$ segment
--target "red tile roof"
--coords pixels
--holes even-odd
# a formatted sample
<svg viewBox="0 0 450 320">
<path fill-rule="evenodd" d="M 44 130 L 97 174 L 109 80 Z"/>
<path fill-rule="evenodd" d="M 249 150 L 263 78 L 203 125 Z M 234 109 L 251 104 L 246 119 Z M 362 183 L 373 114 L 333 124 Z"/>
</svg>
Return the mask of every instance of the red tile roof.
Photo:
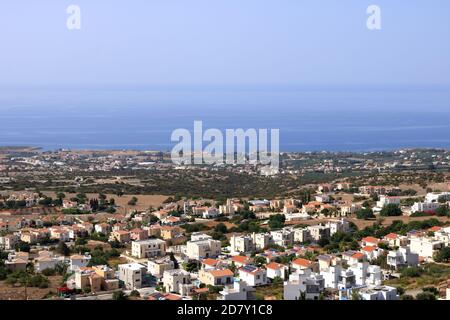
<svg viewBox="0 0 450 320">
<path fill-rule="evenodd" d="M 221 277 L 232 276 L 234 275 L 232 271 L 228 269 L 224 269 L 222 270 L 214 270 L 210 271 L 210 275 L 211 274 L 215 277 Z"/>
<path fill-rule="evenodd" d="M 248 264 L 250 263 L 250 259 L 248 257 L 244 256 L 236 255 L 238 256 L 234 256 L 230 259 L 233 261 L 241 264 Z"/>
<path fill-rule="evenodd" d="M 357 260 L 364 258 L 364 254 L 359 252 L 355 253 L 354 256 L 353 254 L 351 258 L 355 259 L 359 259 Z"/>
<path fill-rule="evenodd" d="M 364 238 L 363 237 L 362 241 L 368 243 L 366 242 L 370 243 L 374 243 L 377 244 L 380 242 L 380 239 L 373 237 L 369 236 Z"/>
<path fill-rule="evenodd" d="M 392 240 L 397 238 L 399 236 L 395 233 L 390 233 L 385 236 L 386 239 L 390 239 Z"/>
<path fill-rule="evenodd" d="M 294 260 L 293 259 L 292 264 L 293 264 L 304 267 L 310 267 L 313 263 L 312 261 L 302 258 L 298 258 Z"/>
<path fill-rule="evenodd" d="M 283 269 L 285 266 L 283 264 L 275 263 L 277 262 L 272 262 L 268 264 L 267 263 L 266 268 L 269 269 L 276 270 Z"/>
<path fill-rule="evenodd" d="M 215 266 L 219 261 L 215 259 L 214 259 L 209 258 L 205 259 L 201 262 L 204 264 L 210 266 Z"/>
<path fill-rule="evenodd" d="M 428 231 L 435 232 L 440 231 L 442 228 L 438 226 L 434 226 L 430 228 L 429 227 Z"/>
<path fill-rule="evenodd" d="M 377 247 L 371 246 L 366 246 L 362 248 L 363 251 L 370 252 L 374 251 L 376 248 Z"/>
</svg>

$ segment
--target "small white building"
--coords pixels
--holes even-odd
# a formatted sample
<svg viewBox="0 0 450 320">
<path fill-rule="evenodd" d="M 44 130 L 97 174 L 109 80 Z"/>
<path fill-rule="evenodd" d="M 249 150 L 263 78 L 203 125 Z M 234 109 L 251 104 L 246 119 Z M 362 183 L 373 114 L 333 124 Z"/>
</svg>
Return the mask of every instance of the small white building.
<svg viewBox="0 0 450 320">
<path fill-rule="evenodd" d="M 18 235 L 14 234 L 7 234 L 9 235 L 1 236 L 0 237 L 0 249 L 7 250 L 13 250 L 15 247 L 19 242 L 20 238 Z"/>
<path fill-rule="evenodd" d="M 273 262 L 270 263 L 266 265 L 267 274 L 267 278 L 271 279 L 278 278 L 285 279 L 286 275 L 288 271 L 288 267 L 285 265 L 279 263 Z"/>
<path fill-rule="evenodd" d="M 216 299 L 221 300 L 247 300 L 248 298 L 248 293 L 253 291 L 255 290 L 253 287 L 249 286 L 245 283 L 245 281 L 239 279 L 235 279 L 233 285 L 234 286 L 225 286 L 223 290 L 219 292 L 220 296 Z"/>
<path fill-rule="evenodd" d="M 322 275 L 313 272 L 309 269 L 304 269 L 290 275 L 288 281 L 284 282 L 284 300 L 298 300 L 302 299 L 302 295 L 306 300 L 318 300 L 321 292 L 324 290 L 324 286 L 325 282 Z"/>
<path fill-rule="evenodd" d="M 431 192 L 433 193 L 428 193 L 425 198 L 425 202 L 431 203 L 432 202 L 439 202 L 440 199 L 444 199 L 446 201 L 450 201 L 450 192 Z"/>
<path fill-rule="evenodd" d="M 37 258 L 36 258 L 34 262 L 34 267 L 37 272 L 41 272 L 46 269 L 54 269 L 58 263 L 62 261 L 62 260 L 56 257 L 48 256 L 41 256 Z"/>
<path fill-rule="evenodd" d="M 311 236 L 310 232 L 308 228 L 295 228 L 294 231 L 294 242 L 297 242 L 301 243 L 309 241 L 311 241 Z"/>
<path fill-rule="evenodd" d="M 70 262 L 70 268 L 69 266 L 70 271 L 75 271 L 79 269 L 81 267 L 86 267 L 89 263 L 91 259 L 91 256 L 88 254 L 84 254 L 86 255 L 74 255 L 70 256 L 69 260 Z"/>
<path fill-rule="evenodd" d="M 187 295 L 193 287 L 191 284 L 191 280 L 190 273 L 184 270 L 180 269 L 175 269 L 169 270 L 164 271 L 163 276 L 163 285 L 167 293 L 168 292 L 177 293 L 183 295 Z"/>
<path fill-rule="evenodd" d="M 400 197 L 394 196 L 387 196 L 384 195 L 380 196 L 379 201 L 377 201 L 377 207 L 379 208 L 383 208 L 384 206 L 392 204 L 396 205 L 400 205 Z"/>
<path fill-rule="evenodd" d="M 285 247 L 288 246 L 292 245 L 294 241 L 294 232 L 293 228 L 283 228 L 283 229 L 270 232 L 272 239 L 273 243 L 277 245 Z"/>
<path fill-rule="evenodd" d="M 375 265 L 370 265 L 366 262 L 362 262 L 355 265 L 349 268 L 353 273 L 355 277 L 355 286 L 376 285 L 381 285 L 382 279 L 382 275 L 380 267 Z"/>
<path fill-rule="evenodd" d="M 255 246 L 254 244 L 253 237 L 249 235 L 243 235 L 237 236 L 233 235 L 230 239 L 231 254 L 250 253 L 251 253 L 255 251 Z"/>
<path fill-rule="evenodd" d="M 325 289 L 326 288 L 337 289 L 339 285 L 341 272 L 342 272 L 342 267 L 339 265 L 334 265 L 336 266 L 331 266 L 327 269 L 325 270 L 321 270 L 320 273 L 323 276 Z"/>
<path fill-rule="evenodd" d="M 193 233 L 191 236 L 191 240 L 187 242 L 186 247 L 186 254 L 188 258 L 198 260 L 206 258 L 214 258 L 219 256 L 221 252 L 221 242 L 218 240 L 214 240 L 211 236 L 201 233 Z"/>
<path fill-rule="evenodd" d="M 445 242 L 428 237 L 412 237 L 410 240 L 410 249 L 412 253 L 415 253 L 422 257 L 426 259 L 432 258 L 435 252 L 436 252 L 441 249 L 445 246 Z"/>
<path fill-rule="evenodd" d="M 359 289 L 358 293 L 362 300 L 398 300 L 397 289 L 394 287 L 387 286 L 383 285 L 385 286 L 370 286 L 360 289 Z"/>
<path fill-rule="evenodd" d="M 395 269 L 398 269 L 403 267 L 414 266 L 418 266 L 419 262 L 419 255 L 416 253 L 412 253 L 409 247 L 401 247 L 396 250 L 392 250 L 388 252 L 387 259 L 387 264 Z"/>
<path fill-rule="evenodd" d="M 212 219 L 217 217 L 221 214 L 220 213 L 216 208 L 211 208 L 213 207 L 205 209 L 202 213 L 202 218 L 207 219 Z"/>
<path fill-rule="evenodd" d="M 131 263 L 127 264 L 122 264 L 118 265 L 119 275 L 119 279 L 123 284 L 125 288 L 129 290 L 133 290 L 142 288 L 142 283 L 143 277 L 146 273 L 146 269 L 143 265 L 136 263 Z"/>
<path fill-rule="evenodd" d="M 317 224 L 319 225 L 308 226 L 307 229 L 309 230 L 311 237 L 311 239 L 315 241 L 319 241 L 323 238 L 325 239 L 329 239 L 330 237 L 330 227 L 323 225 Z"/>
<path fill-rule="evenodd" d="M 415 202 L 411 208 L 411 213 L 422 212 L 434 212 L 441 204 L 437 202 Z"/>
<path fill-rule="evenodd" d="M 239 278 L 247 283 L 247 284 L 251 286 L 255 286 L 264 285 L 268 283 L 267 278 L 267 271 L 264 269 L 258 268 L 254 266 L 250 265 L 246 266 L 244 266 L 240 268 L 239 269 Z"/>
<path fill-rule="evenodd" d="M 131 251 L 132 256 L 139 258 L 145 258 L 161 256 L 165 255 L 166 249 L 166 241 L 159 239 L 150 239 L 146 240 L 138 241 L 133 241 Z"/>
<path fill-rule="evenodd" d="M 339 232 L 346 233 L 348 233 L 350 230 L 350 225 L 346 218 L 342 218 L 340 219 L 332 219 L 328 221 L 325 225 L 327 227 L 329 227 L 330 231 L 330 237 Z"/>
<path fill-rule="evenodd" d="M 170 270 L 174 269 L 174 262 L 168 257 L 170 256 L 166 256 L 158 259 L 149 259 L 148 262 L 147 268 L 147 272 L 154 276 L 159 277 L 161 277 L 166 270 Z"/>
<path fill-rule="evenodd" d="M 262 250 L 268 247 L 269 245 L 272 241 L 272 237 L 270 233 L 253 233 L 252 238 L 253 236 L 253 241 L 256 249 L 258 250 Z"/>
</svg>

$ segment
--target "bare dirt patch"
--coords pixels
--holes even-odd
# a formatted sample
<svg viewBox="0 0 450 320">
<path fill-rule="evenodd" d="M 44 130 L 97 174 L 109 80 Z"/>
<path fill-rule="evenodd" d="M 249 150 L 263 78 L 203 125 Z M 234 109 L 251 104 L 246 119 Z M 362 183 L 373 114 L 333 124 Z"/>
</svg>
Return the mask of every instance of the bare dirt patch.
<svg viewBox="0 0 450 320">
<path fill-rule="evenodd" d="M 169 197 L 162 195 L 128 195 L 118 196 L 114 194 L 106 194 L 107 199 L 114 198 L 116 205 L 119 206 L 118 212 L 123 212 L 127 211 L 131 209 L 135 209 L 139 211 L 143 211 L 151 207 L 156 208 L 162 206 L 164 201 Z M 133 198 L 131 197 L 135 196 L 138 200 L 135 206 L 128 205 L 128 202 Z M 85 195 L 89 198 L 98 198 L 98 193 L 88 193 Z M 56 192 L 42 192 L 46 195 L 52 197 L 56 197 Z M 66 200 L 76 196 L 76 194 L 72 193 L 66 193 Z"/>
<path fill-rule="evenodd" d="M 26 291 L 27 291 L 27 300 L 40 300 L 45 298 L 49 296 L 49 294 L 57 292 L 57 288 L 60 287 L 62 276 L 49 276 L 50 283 L 49 288 L 39 289 L 41 288 L 32 288 L 28 287 Z M 21 286 L 12 286 L 5 283 L 5 281 L 0 281 L 0 300 L 25 300 L 25 287 Z"/>
</svg>

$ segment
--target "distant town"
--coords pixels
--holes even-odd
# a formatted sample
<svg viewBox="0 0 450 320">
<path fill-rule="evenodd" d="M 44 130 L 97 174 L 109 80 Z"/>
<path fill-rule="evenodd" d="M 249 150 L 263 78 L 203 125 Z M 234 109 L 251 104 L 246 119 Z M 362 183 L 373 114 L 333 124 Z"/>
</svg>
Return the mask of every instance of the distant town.
<svg viewBox="0 0 450 320">
<path fill-rule="evenodd" d="M 413 149 L 365 152 L 286 152 L 280 154 L 280 167 L 278 173 L 250 162 L 245 164 L 193 165 L 173 164 L 168 152 L 123 150 L 61 150 L 47 151 L 29 147 L 0 147 L 0 300 L 330 300 L 450 300 L 450 149 Z"/>
</svg>

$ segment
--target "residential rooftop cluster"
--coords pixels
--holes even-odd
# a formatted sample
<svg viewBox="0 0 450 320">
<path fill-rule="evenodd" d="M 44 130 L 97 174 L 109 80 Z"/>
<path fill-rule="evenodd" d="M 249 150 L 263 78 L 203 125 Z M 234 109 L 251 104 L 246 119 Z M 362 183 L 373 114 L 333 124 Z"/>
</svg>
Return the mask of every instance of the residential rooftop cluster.
<svg viewBox="0 0 450 320">
<path fill-rule="evenodd" d="M 49 298 L 92 299 L 130 297 L 149 300 L 206 299 L 229 300 L 277 299 L 294 300 L 312 299 L 345 300 L 351 299 L 374 300 L 395 300 L 412 296 L 415 291 L 397 284 L 414 272 L 419 274 L 450 260 L 449 191 L 430 191 L 423 196 L 398 187 L 365 185 L 356 188 L 346 181 L 337 183 L 317 184 L 314 192 L 306 193 L 300 198 L 252 199 L 229 198 L 224 201 L 201 199 L 180 199 L 176 201 L 165 201 L 159 207 L 142 210 L 133 209 L 132 203 L 123 215 L 107 209 L 118 205 L 104 194 L 90 200 L 83 194 L 69 200 L 61 195 L 58 203 L 39 192 L 22 191 L 5 193 L 4 202 L 25 201 L 25 207 L 33 208 L 49 205 L 56 212 L 43 214 L 39 212 L 26 215 L 4 209 L 0 214 L 0 249 L 2 253 L 1 274 L 5 283 L 21 283 L 23 277 L 34 277 L 37 286 L 44 288 L 52 284 L 47 278 L 58 277 L 60 282 Z M 432 294 L 436 298 L 443 299 L 448 292 L 448 280 L 439 278 L 432 288 L 425 287 L 417 298 Z"/>
</svg>

